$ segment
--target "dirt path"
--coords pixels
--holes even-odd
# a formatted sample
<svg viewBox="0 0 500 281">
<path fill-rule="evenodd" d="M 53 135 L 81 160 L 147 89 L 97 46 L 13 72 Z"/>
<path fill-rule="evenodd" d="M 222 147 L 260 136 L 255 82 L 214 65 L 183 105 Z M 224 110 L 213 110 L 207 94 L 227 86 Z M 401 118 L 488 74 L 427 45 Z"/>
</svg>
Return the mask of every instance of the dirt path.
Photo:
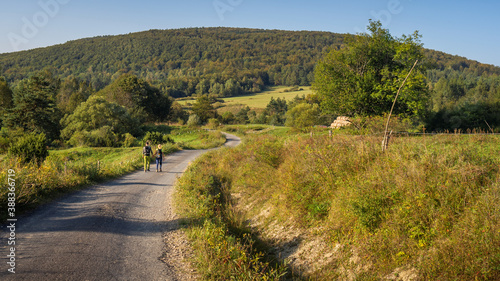
<svg viewBox="0 0 500 281">
<path fill-rule="evenodd" d="M 7 230 L 3 227 L 0 249 L 1 259 L 0 280 L 182 280 L 191 279 L 191 272 L 179 263 L 188 246 L 179 231 L 178 221 L 171 207 L 171 201 L 174 183 L 187 167 L 189 163 L 206 151 L 181 151 L 167 157 L 162 173 L 140 171 L 110 182 L 81 191 L 39 209 L 29 216 L 18 219 L 16 231 L 16 274 L 8 273 L 8 259 Z M 236 146 L 240 141 L 236 136 L 228 135 L 226 146 Z"/>
</svg>

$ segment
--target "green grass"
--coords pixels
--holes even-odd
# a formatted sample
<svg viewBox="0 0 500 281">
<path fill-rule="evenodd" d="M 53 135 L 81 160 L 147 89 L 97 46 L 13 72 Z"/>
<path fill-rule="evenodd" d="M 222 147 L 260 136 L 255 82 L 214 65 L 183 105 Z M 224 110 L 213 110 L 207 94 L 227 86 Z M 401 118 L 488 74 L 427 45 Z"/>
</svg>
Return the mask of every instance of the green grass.
<svg viewBox="0 0 500 281">
<path fill-rule="evenodd" d="M 247 106 L 254 110 L 264 110 L 272 98 L 276 99 L 279 98 L 289 101 L 297 96 L 308 95 L 312 93 L 311 86 L 304 86 L 298 87 L 304 90 L 296 91 L 297 90 L 288 91 L 294 87 L 276 86 L 265 91 L 258 93 L 235 97 L 223 98 L 224 103 L 219 104 L 221 107 L 217 110 L 220 112 L 230 111 L 234 111 L 239 108 Z M 193 104 L 196 100 L 194 98 L 190 100 L 182 99 L 184 100 L 177 100 L 180 104 L 186 108 L 190 108 L 189 104 Z"/>
<path fill-rule="evenodd" d="M 207 153 L 195 161 L 178 181 L 174 197 L 176 211 L 180 213 L 187 227 L 186 231 L 194 249 L 195 255 L 193 261 L 203 279 L 208 280 L 280 280 L 286 273 L 285 267 L 271 260 L 255 246 L 259 245 L 250 232 L 234 221 L 235 215 L 228 201 L 230 197 L 228 186 L 230 188 L 229 178 L 213 170 L 213 161 L 218 158 L 220 150 Z"/>
<path fill-rule="evenodd" d="M 268 104 L 272 98 L 276 99 L 279 98 L 284 99 L 288 101 L 292 100 L 294 97 L 299 96 L 311 94 L 312 92 L 309 87 L 299 87 L 304 90 L 298 91 L 294 91 L 286 92 L 284 91 L 291 88 L 289 87 L 277 86 L 279 87 L 273 87 L 270 89 L 260 93 L 242 96 L 236 97 L 224 98 L 224 106 L 229 107 L 237 105 L 241 105 L 248 106 L 252 109 L 265 109 Z"/>
<path fill-rule="evenodd" d="M 195 240 L 211 241 L 202 222 L 209 221 L 224 229 L 226 237 L 213 245 L 201 242 L 200 251 L 208 251 L 210 257 L 197 263 L 203 267 L 214 268 L 222 262 L 218 246 L 241 237 L 233 229 L 248 230 L 247 221 L 259 218 L 260 223 L 254 225 L 252 234 L 265 233 L 269 226 L 278 224 L 310 234 L 313 229 L 321 229 L 313 234 L 326 243 L 322 250 L 333 254 L 333 259 L 321 265 L 314 259 L 304 268 L 295 269 L 300 278 L 323 280 L 344 280 L 348 278 L 378 280 L 411 269 L 421 280 L 500 280 L 500 145 L 500 137 L 490 135 L 443 135 L 419 137 L 393 137 L 388 152 L 381 152 L 381 139 L 376 137 L 336 135 L 332 138 L 327 136 L 273 136 L 247 134 L 243 143 L 237 148 L 207 155 L 194 164 L 188 177 L 182 179 L 178 191 L 180 208 L 193 224 Z M 269 216 L 261 217 L 262 210 L 268 210 Z M 212 273 L 207 272 L 208 280 Z"/>
<path fill-rule="evenodd" d="M 209 131 L 198 128 L 177 127 L 177 128 L 171 131 L 170 136 L 174 141 L 176 145 L 183 149 L 208 149 L 218 147 L 223 145 L 226 141 L 225 135 L 224 135 L 219 131 Z"/>
</svg>

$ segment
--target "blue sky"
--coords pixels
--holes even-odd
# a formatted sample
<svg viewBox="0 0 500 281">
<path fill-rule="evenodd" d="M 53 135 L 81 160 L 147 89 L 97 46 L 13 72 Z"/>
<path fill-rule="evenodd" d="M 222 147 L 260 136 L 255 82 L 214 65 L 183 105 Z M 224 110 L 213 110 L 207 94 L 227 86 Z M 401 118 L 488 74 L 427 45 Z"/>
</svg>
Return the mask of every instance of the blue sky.
<svg viewBox="0 0 500 281">
<path fill-rule="evenodd" d="M 30 49 L 64 43 L 71 40 L 102 35 L 114 35 L 154 29 L 166 29 L 190 27 L 209 27 L 218 26 L 272 29 L 328 31 L 340 33 L 357 33 L 365 30 L 369 19 L 380 20 L 392 35 L 399 37 L 403 34 L 410 34 L 419 29 L 424 47 L 462 56 L 485 63 L 500 66 L 500 36 L 498 16 L 500 9 L 500 1 L 468 1 L 460 0 L 450 1 L 434 0 L 379 0 L 327 1 L 311 0 L 307 1 L 287 0 L 186 0 L 182 1 L 158 0 L 145 0 L 141 1 L 119 0 L 20 0 L 3 2 L 0 14 L 0 53 Z"/>
</svg>

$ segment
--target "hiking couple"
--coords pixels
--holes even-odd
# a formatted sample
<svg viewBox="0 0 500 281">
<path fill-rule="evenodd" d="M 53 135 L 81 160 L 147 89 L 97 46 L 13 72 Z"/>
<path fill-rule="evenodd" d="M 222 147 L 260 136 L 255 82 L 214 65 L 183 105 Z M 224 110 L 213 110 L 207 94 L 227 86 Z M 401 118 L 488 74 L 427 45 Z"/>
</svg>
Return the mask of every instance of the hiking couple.
<svg viewBox="0 0 500 281">
<path fill-rule="evenodd" d="M 146 144 L 143 148 L 144 166 L 144 170 L 145 172 L 150 171 L 150 157 L 152 153 L 152 149 L 149 145 L 149 142 L 146 142 Z M 161 144 L 158 144 L 155 154 L 154 153 L 156 160 L 156 172 L 161 172 L 162 170 L 162 165 L 163 155 L 162 148 Z"/>
</svg>

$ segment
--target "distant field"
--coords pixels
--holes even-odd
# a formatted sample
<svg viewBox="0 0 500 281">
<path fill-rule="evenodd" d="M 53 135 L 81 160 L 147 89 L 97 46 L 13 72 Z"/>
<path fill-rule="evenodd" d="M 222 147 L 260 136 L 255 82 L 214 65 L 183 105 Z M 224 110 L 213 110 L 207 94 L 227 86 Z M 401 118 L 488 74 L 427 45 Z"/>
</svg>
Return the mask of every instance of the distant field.
<svg viewBox="0 0 500 281">
<path fill-rule="evenodd" d="M 232 111 L 231 108 L 240 108 L 244 106 L 248 106 L 252 109 L 257 110 L 261 110 L 265 109 L 271 98 L 277 99 L 278 98 L 283 98 L 288 101 L 292 99 L 297 96 L 308 95 L 312 93 L 311 86 L 301 86 L 298 91 L 289 91 L 293 87 L 280 86 L 276 86 L 269 89 L 260 93 L 252 94 L 241 96 L 236 97 L 224 98 L 224 103 L 219 104 L 219 112 Z M 178 100 L 179 103 L 187 108 L 190 108 L 190 104 L 194 103 L 196 101 L 194 100 Z"/>
<path fill-rule="evenodd" d="M 277 87 L 273 87 L 266 91 L 260 93 L 249 95 L 228 98 L 224 98 L 224 105 L 226 106 L 243 105 L 248 106 L 253 109 L 264 109 L 272 98 L 276 99 L 279 98 L 284 98 L 288 101 L 299 95 L 299 96 L 311 94 L 311 87 L 299 87 L 302 91 L 296 91 L 284 92 L 288 89 L 291 89 L 291 87 L 286 87 L 281 86 Z"/>
</svg>

